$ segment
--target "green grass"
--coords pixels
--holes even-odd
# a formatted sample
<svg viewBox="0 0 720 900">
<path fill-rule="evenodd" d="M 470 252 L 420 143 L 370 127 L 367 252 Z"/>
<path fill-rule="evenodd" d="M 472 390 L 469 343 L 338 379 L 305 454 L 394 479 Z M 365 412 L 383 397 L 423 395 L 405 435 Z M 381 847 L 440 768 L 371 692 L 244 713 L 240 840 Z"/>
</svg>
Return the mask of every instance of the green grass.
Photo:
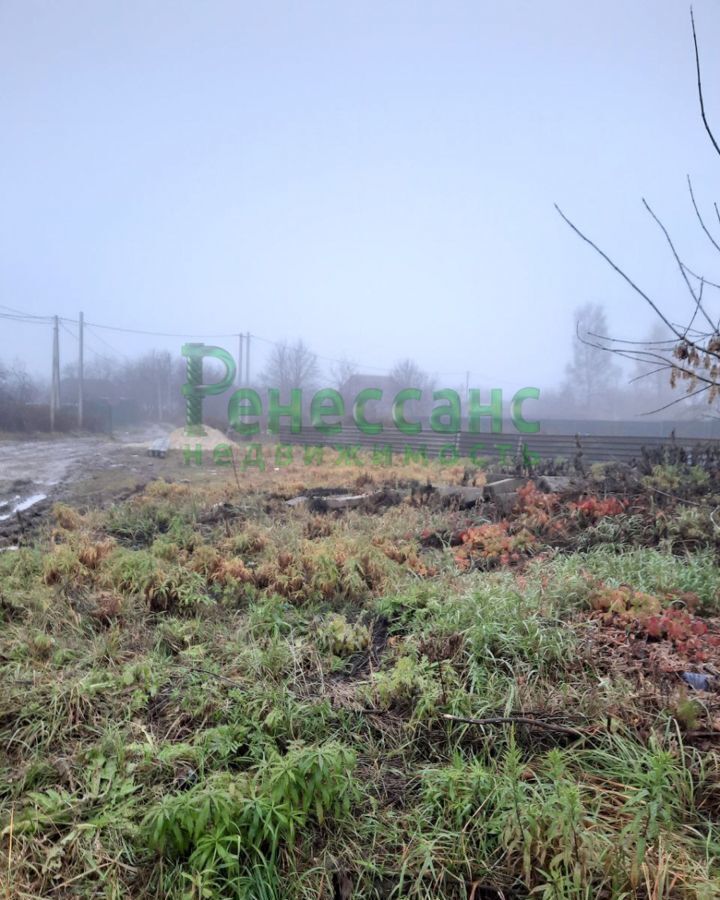
<svg viewBox="0 0 720 900">
<path fill-rule="evenodd" d="M 717 614 L 720 577 L 713 549 L 677 553 L 629 544 L 545 555 L 524 565 L 484 572 L 460 570 L 450 549 L 421 552 L 418 537 L 425 529 L 456 529 L 460 514 L 404 505 L 374 516 L 353 512 L 321 519 L 250 493 L 158 483 L 120 507 L 76 517 L 64 509 L 35 547 L 0 555 L 0 673 L 4 686 L 0 711 L 0 828 L 2 832 L 0 886 L 8 897 L 332 898 L 336 879 L 349 881 L 354 898 L 536 897 L 557 900 L 601 898 L 711 898 L 720 894 L 720 835 L 716 823 L 720 776 L 717 753 L 691 741 L 678 710 L 687 697 L 645 700 L 646 688 L 587 649 L 586 616 L 593 584 L 624 585 L 661 596 L 696 593 L 705 614 Z M 446 719 L 518 716 L 541 716 L 547 728 L 504 722 L 482 725 Z M 238 512 L 224 518 L 213 513 L 221 500 Z M 712 709 L 700 708 L 700 728 L 711 728 Z"/>
<path fill-rule="evenodd" d="M 627 584 L 638 590 L 650 593 L 695 593 L 701 602 L 703 610 L 710 615 L 720 615 L 720 570 L 715 552 L 708 549 L 702 549 L 692 553 L 685 552 L 679 555 L 655 549 L 640 547 L 628 549 L 599 548 L 558 558 L 545 569 L 555 583 L 559 595 L 567 583 L 575 584 L 581 592 L 578 582 L 585 573 L 600 579 L 613 586 Z"/>
</svg>

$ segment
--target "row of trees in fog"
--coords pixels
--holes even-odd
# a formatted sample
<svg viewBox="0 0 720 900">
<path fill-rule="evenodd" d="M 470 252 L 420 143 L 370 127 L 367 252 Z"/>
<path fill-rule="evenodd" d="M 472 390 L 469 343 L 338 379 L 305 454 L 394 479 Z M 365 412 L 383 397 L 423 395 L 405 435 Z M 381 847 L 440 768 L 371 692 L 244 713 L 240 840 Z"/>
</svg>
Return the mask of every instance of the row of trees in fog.
<svg viewBox="0 0 720 900">
<path fill-rule="evenodd" d="M 606 337 L 610 331 L 604 309 L 599 303 L 589 303 L 575 309 L 572 326 L 572 355 L 561 384 L 557 387 L 541 390 L 540 414 L 557 418 L 604 418 L 613 419 L 660 413 L 679 396 L 671 386 L 669 374 L 641 359 L 628 366 L 608 355 L 604 346 L 598 345 L 599 336 Z M 364 376 L 368 387 L 373 384 L 373 376 L 362 372 L 351 360 L 340 361 L 330 369 L 330 378 L 324 376 L 318 359 L 308 346 L 300 340 L 292 344 L 284 343 L 276 346 L 258 380 L 259 386 L 278 387 L 285 393 L 295 386 L 309 391 L 321 386 L 335 386 L 342 390 L 355 377 Z M 436 376 L 424 370 L 412 358 L 397 361 L 388 377 L 398 388 L 415 387 L 430 395 L 435 387 L 454 387 L 463 398 L 466 384 L 441 384 Z M 647 336 L 648 342 L 660 342 L 667 338 L 665 331 L 658 323 Z M 690 403 L 683 413 L 689 415 L 706 411 Z M 471 387 L 489 388 L 497 386 L 471 383 Z"/>
<path fill-rule="evenodd" d="M 616 418 L 641 414 L 691 415 L 698 412 L 697 405 L 689 404 L 685 410 L 667 414 L 667 408 L 678 399 L 678 392 L 673 390 L 668 372 L 643 359 L 634 359 L 630 366 L 611 352 L 610 329 L 604 309 L 600 304 L 587 303 L 575 310 L 576 332 L 571 359 L 566 368 L 565 376 L 558 390 L 546 392 L 545 402 L 555 414 L 559 413 L 578 418 Z M 661 324 L 655 324 L 644 340 L 650 343 L 666 340 L 668 335 Z"/>
<path fill-rule="evenodd" d="M 84 378 L 88 428 L 106 430 L 111 421 L 112 411 L 123 405 L 127 421 L 177 421 L 183 411 L 182 385 L 185 381 L 185 362 L 166 351 L 153 351 L 133 360 L 121 360 L 111 357 L 99 357 L 86 364 Z M 50 386 L 48 381 L 32 376 L 20 361 L 5 363 L 0 360 L 0 428 L 12 431 L 45 430 L 49 427 L 48 404 Z M 72 413 L 78 397 L 78 371 L 76 363 L 63 368 L 60 385 L 61 414 L 58 422 L 61 429 L 73 428 L 76 420 Z"/>
<path fill-rule="evenodd" d="M 27 410 L 29 405 L 38 399 L 41 393 L 41 386 L 38 381 L 30 376 L 23 364 L 18 361 L 11 363 L 5 363 L 0 359 L 0 428 L 8 430 L 25 430 L 26 424 L 22 417 L 23 410 Z"/>
<path fill-rule="evenodd" d="M 572 355 L 560 386 L 541 390 L 541 398 L 534 410 L 539 417 L 564 419 L 615 419 L 651 413 L 673 402 L 678 396 L 671 388 L 667 372 L 640 360 L 620 365 L 599 342 L 610 332 L 603 306 L 588 303 L 576 310 L 567 328 L 572 341 Z M 185 407 L 181 389 L 186 379 L 185 360 L 166 351 L 152 351 L 130 361 L 111 357 L 97 357 L 86 365 L 84 379 L 89 428 L 105 428 L 109 408 L 115 411 L 116 421 L 183 423 Z M 309 345 L 300 340 L 274 344 L 264 366 L 251 383 L 257 389 L 275 387 L 285 396 L 293 388 L 301 388 L 308 395 L 320 387 L 334 387 L 347 394 L 349 403 L 362 387 L 382 386 L 387 394 L 411 386 L 422 390 L 429 409 L 433 388 L 455 388 L 463 399 L 467 384 L 447 384 L 409 358 L 398 360 L 389 373 L 381 376 L 363 372 L 350 358 L 336 361 L 325 368 Z M 47 427 L 45 409 L 50 386 L 32 377 L 20 363 L 0 363 L 0 428 L 11 430 L 39 430 Z M 72 409 L 78 397 L 77 366 L 71 363 L 62 370 L 61 401 L 67 413 L 61 427 L 73 427 Z M 206 408 L 221 421 L 223 398 L 212 398 Z M 667 336 L 658 324 L 647 340 L 660 342 Z M 697 405 L 681 410 L 686 415 L 699 414 Z M 208 361 L 206 379 L 213 380 L 212 363 Z M 487 390 L 498 385 L 473 384 L 469 386 Z"/>
</svg>

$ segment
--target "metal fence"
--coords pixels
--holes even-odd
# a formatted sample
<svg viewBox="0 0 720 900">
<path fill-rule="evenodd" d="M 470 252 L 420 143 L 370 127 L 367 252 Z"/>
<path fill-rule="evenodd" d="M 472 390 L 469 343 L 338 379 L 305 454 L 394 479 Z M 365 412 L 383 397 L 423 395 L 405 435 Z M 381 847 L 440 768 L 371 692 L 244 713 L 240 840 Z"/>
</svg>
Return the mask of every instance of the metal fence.
<svg viewBox="0 0 720 900">
<path fill-rule="evenodd" d="M 430 431 L 414 435 L 407 435 L 391 428 L 378 435 L 368 435 L 351 426 L 344 426 L 342 433 L 335 435 L 324 435 L 313 429 L 307 429 L 297 434 L 282 428 L 277 436 L 282 443 L 306 446 L 356 447 L 386 453 L 388 448 L 394 454 L 411 454 L 424 452 L 429 459 L 441 455 L 448 457 L 506 459 L 522 453 L 523 446 L 538 459 L 574 458 L 579 451 L 585 463 L 614 461 L 628 463 L 641 457 L 643 448 L 648 450 L 671 445 L 682 448 L 690 454 L 697 455 L 705 447 L 720 448 L 720 441 L 697 438 L 670 438 L 653 436 L 576 435 L 536 434 L 521 435 L 516 432 L 501 434 L 477 433 L 440 434 Z"/>
</svg>

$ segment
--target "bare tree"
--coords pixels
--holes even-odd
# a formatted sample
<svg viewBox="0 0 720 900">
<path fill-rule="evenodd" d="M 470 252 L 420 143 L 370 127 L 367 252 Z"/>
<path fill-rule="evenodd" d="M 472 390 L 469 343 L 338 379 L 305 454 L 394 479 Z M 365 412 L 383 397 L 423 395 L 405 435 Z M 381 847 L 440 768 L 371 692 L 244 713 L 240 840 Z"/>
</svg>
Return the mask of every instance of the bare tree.
<svg viewBox="0 0 720 900">
<path fill-rule="evenodd" d="M 687 294 L 687 310 L 684 323 L 678 323 L 604 251 L 572 222 L 556 204 L 557 211 L 578 236 L 593 248 L 653 311 L 666 330 L 667 337 L 647 340 L 631 340 L 610 337 L 600 330 L 591 333 L 583 340 L 596 349 L 610 352 L 643 365 L 648 378 L 662 373 L 673 388 L 684 382 L 685 394 L 651 411 L 656 412 L 689 398 L 703 396 L 709 404 L 714 404 L 720 395 L 720 322 L 711 317 L 708 307 L 707 295 L 709 291 L 720 290 L 720 278 L 709 278 L 687 265 L 681 257 L 667 228 L 647 201 L 642 199 L 645 209 L 661 233 L 676 264 L 682 285 Z M 720 148 L 708 121 L 705 108 L 698 43 L 693 14 L 691 9 L 691 22 L 701 119 L 714 150 L 720 157 Z M 717 225 L 709 226 L 696 199 L 689 175 L 687 179 L 690 200 L 700 227 L 715 251 L 720 253 L 720 232 Z M 720 226 L 720 209 L 715 201 L 712 206 Z"/>
<path fill-rule="evenodd" d="M 344 357 L 336 361 L 332 366 L 330 372 L 331 378 L 334 385 L 337 389 L 341 391 L 350 378 L 358 374 L 359 370 L 358 364 L 353 360 Z"/>
<path fill-rule="evenodd" d="M 0 409 L 10 402 L 9 370 L 0 359 Z"/>
<path fill-rule="evenodd" d="M 168 351 L 154 349 L 136 358 L 119 360 L 111 356 L 95 357 L 85 365 L 85 396 L 90 401 L 100 400 L 106 403 L 125 403 L 135 410 L 133 414 L 146 421 L 177 421 L 184 414 L 184 401 L 180 390 L 186 378 L 186 364 L 184 359 L 174 356 Z M 66 365 L 63 370 L 62 393 L 67 403 L 74 403 L 77 396 L 78 365 L 74 362 Z M 211 363 L 207 363 L 205 377 L 210 382 L 213 378 Z"/>
<path fill-rule="evenodd" d="M 39 392 L 39 387 L 37 383 L 29 374 L 22 363 L 16 360 L 10 365 L 5 364 L 0 361 L 0 427 L 23 430 L 24 426 L 23 418 L 26 405 L 37 399 Z"/>
<path fill-rule="evenodd" d="M 596 303 L 586 303 L 575 310 L 575 337 L 572 362 L 566 367 L 566 378 L 563 387 L 565 393 L 576 405 L 589 411 L 607 405 L 608 394 L 618 388 L 621 367 L 605 358 L 605 350 L 586 340 L 587 334 L 605 334 L 608 330 L 605 311 L 601 305 Z"/>
<path fill-rule="evenodd" d="M 261 382 L 268 387 L 277 388 L 283 393 L 295 388 L 311 390 L 317 386 L 319 375 L 319 368 L 316 355 L 308 348 L 302 340 L 298 340 L 294 344 L 290 345 L 286 342 L 279 343 L 274 346 L 267 364 L 260 377 Z"/>
<path fill-rule="evenodd" d="M 36 398 L 39 392 L 38 386 L 21 361 L 16 360 L 9 366 L 0 362 L 0 402 L 13 403 L 21 406 L 31 402 Z"/>
<path fill-rule="evenodd" d="M 118 380 L 121 376 L 122 367 L 120 362 L 108 354 L 101 356 L 96 356 L 85 368 L 86 374 L 95 379 L 107 381 Z"/>
<path fill-rule="evenodd" d="M 428 373 L 421 369 L 417 363 L 411 359 L 407 358 L 397 362 L 393 367 L 390 373 L 390 376 L 399 388 L 417 388 L 423 391 L 432 391 L 434 384 L 434 380 Z"/>
<path fill-rule="evenodd" d="M 159 423 L 166 419 L 171 412 L 174 400 L 179 396 L 181 384 L 184 378 L 177 382 L 178 367 L 176 362 L 168 351 L 153 350 L 133 361 L 128 362 L 124 365 L 122 382 L 126 393 L 135 398 L 139 402 L 147 417 L 156 419 Z"/>
<path fill-rule="evenodd" d="M 657 363 L 637 358 L 634 362 L 630 382 L 634 386 L 633 395 L 635 402 L 640 404 L 641 410 L 647 410 L 668 404 L 677 397 L 672 387 L 666 369 L 658 368 Z M 643 338 L 643 344 L 648 347 L 658 347 L 674 345 L 673 336 L 661 321 L 657 320 L 647 332 Z M 636 406 L 635 412 L 639 411 Z"/>
</svg>

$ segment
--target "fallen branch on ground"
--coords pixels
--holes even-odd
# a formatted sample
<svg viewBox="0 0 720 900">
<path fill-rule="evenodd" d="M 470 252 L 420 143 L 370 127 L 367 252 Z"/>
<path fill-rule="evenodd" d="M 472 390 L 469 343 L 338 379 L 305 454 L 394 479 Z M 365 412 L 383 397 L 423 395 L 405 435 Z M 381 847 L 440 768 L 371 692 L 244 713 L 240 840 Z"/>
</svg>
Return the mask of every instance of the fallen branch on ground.
<svg viewBox="0 0 720 900">
<path fill-rule="evenodd" d="M 575 737 L 583 737 L 587 735 L 587 732 L 566 726 L 526 716 L 510 716 L 479 718 L 474 718 L 457 716 L 450 714 L 443 714 L 442 718 L 446 720 L 462 723 L 480 725 L 519 724 L 537 727 L 545 730 L 563 733 Z"/>
</svg>

